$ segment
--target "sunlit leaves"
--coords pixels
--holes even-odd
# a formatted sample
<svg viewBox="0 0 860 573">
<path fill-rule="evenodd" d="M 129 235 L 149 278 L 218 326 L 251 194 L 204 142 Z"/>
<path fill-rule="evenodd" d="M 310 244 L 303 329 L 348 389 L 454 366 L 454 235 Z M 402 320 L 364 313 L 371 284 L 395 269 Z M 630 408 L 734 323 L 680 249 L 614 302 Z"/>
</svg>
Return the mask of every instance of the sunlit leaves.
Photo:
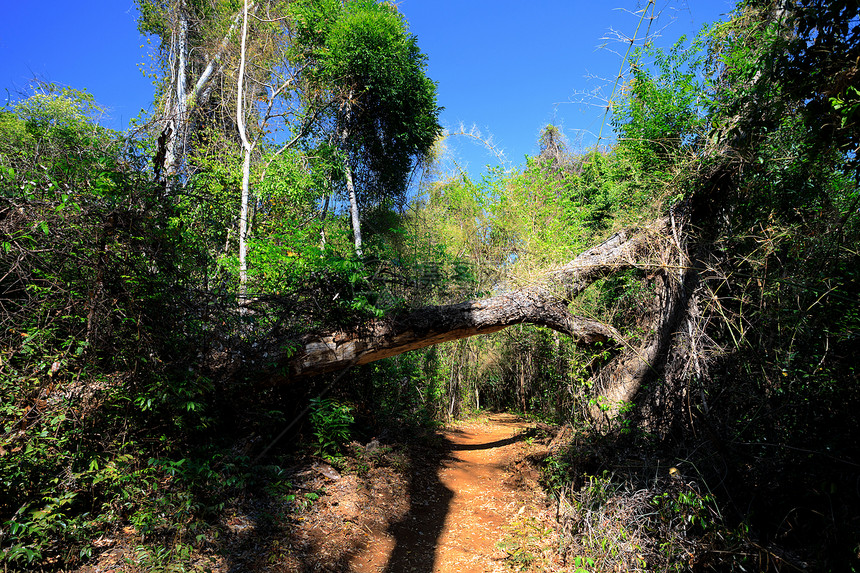
<svg viewBox="0 0 860 573">
<path fill-rule="evenodd" d="M 705 61 L 702 40 L 697 38 L 690 46 L 686 46 L 686 39 L 682 38 L 668 52 L 650 47 L 638 50 L 633 67 L 633 76 L 627 87 L 626 97 L 613 111 L 613 122 L 619 138 L 618 153 L 633 153 L 643 169 L 663 168 L 678 157 L 683 150 L 694 148 L 701 140 L 705 117 L 711 103 L 701 72 Z"/>
<path fill-rule="evenodd" d="M 344 4 L 330 1 L 308 0 L 295 3 L 293 10 L 297 31 L 293 57 L 310 65 L 305 72 L 310 82 L 309 92 L 335 101 L 335 121 L 339 136 L 347 134 L 339 143 L 355 175 L 359 198 L 364 205 L 374 205 L 386 198 L 402 200 L 408 176 L 416 159 L 428 151 L 440 132 L 435 84 L 426 75 L 426 57 L 419 50 L 415 36 L 408 33 L 405 21 L 393 5 L 367 0 L 353 0 Z"/>
</svg>

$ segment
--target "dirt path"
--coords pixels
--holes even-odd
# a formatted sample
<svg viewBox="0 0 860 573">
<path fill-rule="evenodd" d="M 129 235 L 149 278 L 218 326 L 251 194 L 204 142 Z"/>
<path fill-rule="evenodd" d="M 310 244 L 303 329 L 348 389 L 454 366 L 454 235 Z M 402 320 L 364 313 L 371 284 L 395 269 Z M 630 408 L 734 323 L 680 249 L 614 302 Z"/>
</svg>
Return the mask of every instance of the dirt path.
<svg viewBox="0 0 860 573">
<path fill-rule="evenodd" d="M 493 415 L 488 418 L 456 425 L 441 432 L 439 443 L 422 442 L 406 454 L 383 448 L 382 463 L 358 472 L 340 474 L 330 466 L 317 461 L 292 474 L 290 495 L 272 495 L 265 490 L 233 504 L 212 530 L 220 533 L 210 548 L 196 552 L 186 564 L 192 569 L 224 573 L 268 572 L 275 573 L 319 572 L 340 573 L 486 573 L 511 571 L 513 560 L 518 567 L 530 562 L 530 571 L 555 572 L 552 511 L 548 508 L 537 480 L 540 474 L 526 458 L 547 448 L 544 439 L 528 439 L 530 425 L 511 415 Z M 79 569 L 78 573 L 123 573 L 142 570 L 133 565 L 141 560 L 140 538 L 133 528 L 125 527 L 101 538 L 108 547 L 93 562 Z M 367 462 L 367 457 L 352 455 L 352 463 Z M 498 544 L 509 539 L 517 540 L 503 549 Z M 355 443 L 353 449 L 365 452 L 368 447 Z"/>
<path fill-rule="evenodd" d="M 442 432 L 448 452 L 438 470 L 414 476 L 411 491 L 411 510 L 405 518 L 382 531 L 373 532 L 366 548 L 352 559 L 349 567 L 356 573 L 481 573 L 504 570 L 506 553 L 498 548 L 510 524 L 539 502 L 533 489 L 524 486 L 524 477 L 510 471 L 517 460 L 523 457 L 525 423 L 510 415 L 495 415 L 488 420 L 460 425 Z"/>
</svg>

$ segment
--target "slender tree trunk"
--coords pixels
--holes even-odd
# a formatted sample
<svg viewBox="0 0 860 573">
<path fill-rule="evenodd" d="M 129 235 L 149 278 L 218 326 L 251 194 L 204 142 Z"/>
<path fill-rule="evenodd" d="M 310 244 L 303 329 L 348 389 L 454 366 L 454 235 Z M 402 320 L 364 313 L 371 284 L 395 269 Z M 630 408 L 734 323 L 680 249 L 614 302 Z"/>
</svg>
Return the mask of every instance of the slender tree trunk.
<svg viewBox="0 0 860 573">
<path fill-rule="evenodd" d="M 350 212 L 352 225 L 354 236 L 355 252 L 358 257 L 362 257 L 362 239 L 358 205 L 351 166 L 348 157 L 345 163 L 345 176 L 350 205 Z M 346 104 L 346 125 L 349 125 L 351 114 L 351 104 L 349 103 L 354 95 L 350 91 L 349 100 Z M 349 135 L 348 127 L 344 127 L 342 134 L 342 141 L 345 148 Z"/>
<path fill-rule="evenodd" d="M 320 235 L 320 250 L 325 252 L 326 245 L 326 241 L 325 222 L 329 206 L 331 195 L 327 194 L 325 198 L 323 208 L 320 215 L 321 226 Z"/>
<path fill-rule="evenodd" d="M 240 305 L 243 305 L 247 297 L 247 249 L 250 191 L 249 186 L 250 166 L 251 148 L 243 146 L 243 168 L 241 202 L 239 225 L 239 297 Z"/>
<path fill-rule="evenodd" d="M 104 297 L 104 271 L 106 266 L 107 254 L 107 243 L 108 235 L 113 231 L 114 225 L 114 220 L 112 216 L 108 218 L 106 223 L 101 231 L 97 247 L 96 274 L 92 290 L 90 294 L 89 309 L 87 317 L 87 328 L 86 341 L 89 347 L 94 347 L 96 343 L 97 333 L 98 311 Z"/>
<path fill-rule="evenodd" d="M 459 370 L 456 360 L 452 360 L 451 368 L 451 372 L 448 390 L 451 398 L 448 410 L 448 420 L 454 420 L 454 413 L 455 403 L 459 387 Z"/>
<path fill-rule="evenodd" d="M 189 91 L 188 64 L 189 47 L 188 42 L 188 16 L 184 2 L 180 2 L 177 9 L 176 22 L 171 49 L 173 53 L 172 83 L 165 109 L 164 127 L 162 133 L 165 138 L 164 149 L 160 150 L 158 170 L 161 180 L 170 186 L 170 180 L 180 172 L 180 167 L 185 151 L 185 143 L 187 139 L 188 125 L 192 105 L 197 106 L 205 97 L 212 78 L 219 69 L 239 22 L 252 6 L 255 11 L 257 7 L 254 2 L 249 3 L 235 16 L 227 33 L 220 42 L 217 52 L 209 59 L 205 68 Z"/>
<path fill-rule="evenodd" d="M 174 132 L 173 148 L 171 151 L 173 164 L 171 166 L 174 172 L 179 168 L 178 161 L 181 156 L 182 158 L 188 120 L 187 114 L 188 106 L 187 100 L 188 32 L 188 22 L 184 2 L 180 6 L 180 17 L 178 33 L 178 61 L 176 95 L 176 128 Z"/>
<path fill-rule="evenodd" d="M 166 121 L 162 134 L 165 138 L 162 165 L 158 166 L 163 180 L 168 187 L 172 186 L 171 181 L 177 174 L 187 125 L 187 83 L 188 23 L 184 2 L 180 2 L 177 8 L 176 22 L 176 29 L 173 35 L 172 49 L 174 56 L 173 84 L 169 100 L 172 105 L 168 105 Z"/>
<path fill-rule="evenodd" d="M 250 161 L 253 144 L 248 139 L 244 116 L 244 86 L 246 55 L 246 47 L 248 20 L 248 0 L 244 3 L 240 58 L 240 63 L 237 84 L 237 125 L 242 143 L 243 155 L 241 202 L 239 225 L 239 299 L 240 308 L 245 304 L 247 295 L 247 246 L 249 211 L 250 181 Z"/>
<path fill-rule="evenodd" d="M 358 257 L 363 257 L 362 244 L 362 237 L 360 225 L 357 197 L 353 181 L 352 171 L 348 163 L 345 168 L 346 183 L 350 202 L 350 210 L 352 225 L 354 236 L 355 252 Z"/>
</svg>

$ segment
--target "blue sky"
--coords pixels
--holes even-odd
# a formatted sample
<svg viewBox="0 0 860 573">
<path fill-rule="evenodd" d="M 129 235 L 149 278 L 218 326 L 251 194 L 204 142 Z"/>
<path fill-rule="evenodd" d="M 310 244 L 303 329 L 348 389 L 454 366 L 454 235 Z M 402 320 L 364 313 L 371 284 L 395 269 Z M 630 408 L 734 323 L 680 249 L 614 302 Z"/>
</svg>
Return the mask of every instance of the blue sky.
<svg viewBox="0 0 860 573">
<path fill-rule="evenodd" d="M 438 103 L 446 108 L 441 117 L 444 127 L 457 132 L 461 123 L 469 130 L 474 126 L 485 138 L 490 136 L 512 164 L 522 164 L 524 155 L 536 153 L 539 131 L 549 122 L 561 127 L 574 148 L 593 144 L 603 116 L 600 99 L 588 95 L 597 92 L 608 95 L 612 79 L 617 75 L 625 45 L 606 39 L 616 32 L 631 36 L 640 18 L 636 13 L 648 3 L 637 0 L 532 0 L 528 2 L 505 0 L 399 0 L 398 5 L 428 59 L 429 76 L 439 83 Z M 140 70 L 148 64 L 146 41 L 136 30 L 136 9 L 132 0 L 92 0 L 82 3 L 53 0 L 8 3 L 0 23 L 0 85 L 4 102 L 20 90 L 25 90 L 33 77 L 89 91 L 109 111 L 103 123 L 117 129 L 127 128 L 129 120 L 150 107 L 153 87 Z M 730 11 L 734 3 L 730 0 L 655 0 L 660 17 L 651 27 L 651 32 L 659 34 L 658 44 L 669 45 L 682 34 L 690 35 Z M 453 138 L 448 145 L 459 164 L 474 174 L 495 158 L 468 138 Z"/>
<path fill-rule="evenodd" d="M 132 0 L 89 0 L 85 2 L 72 2 L 56 0 L 34 0 L 26 2 L 6 2 L 0 24 L 0 93 L 4 103 L 18 91 L 26 88 L 34 77 L 47 81 L 89 91 L 101 105 L 108 108 L 110 116 L 103 120 L 107 126 L 119 129 L 126 128 L 130 119 L 138 115 L 140 109 L 149 107 L 153 89 L 151 81 L 143 76 L 137 65 L 147 60 L 146 51 L 140 47 L 144 42 L 136 28 L 136 8 Z"/>
<path fill-rule="evenodd" d="M 454 132 L 462 122 L 467 129 L 474 125 L 483 135 L 490 135 L 513 165 L 522 164 L 524 155 L 538 153 L 537 139 L 548 122 L 562 128 L 574 150 L 594 143 L 603 120 L 605 100 L 618 73 L 625 46 L 612 39 L 615 32 L 632 37 L 646 3 L 635 0 L 537 0 L 514 2 L 507 0 L 403 0 L 398 4 L 429 60 L 429 76 L 439 83 L 439 104 L 445 107 L 442 123 Z M 735 4 L 727 0 L 657 0 L 655 7 L 661 17 L 650 27 L 659 45 L 670 45 L 682 35 L 695 35 L 703 25 L 722 18 Z M 456 157 L 474 173 L 476 168 L 494 162 L 494 157 L 466 138 L 454 138 L 449 144 Z M 603 136 L 612 130 L 606 126 Z"/>
</svg>

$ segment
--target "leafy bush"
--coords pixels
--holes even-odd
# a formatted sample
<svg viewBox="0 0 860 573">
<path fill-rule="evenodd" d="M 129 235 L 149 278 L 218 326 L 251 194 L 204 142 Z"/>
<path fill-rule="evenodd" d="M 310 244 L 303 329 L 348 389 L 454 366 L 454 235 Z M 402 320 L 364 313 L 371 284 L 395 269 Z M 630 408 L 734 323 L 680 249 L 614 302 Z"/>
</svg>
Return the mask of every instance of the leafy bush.
<svg viewBox="0 0 860 573">
<path fill-rule="evenodd" d="M 310 420 L 313 427 L 317 443 L 316 454 L 328 458 L 335 457 L 339 454 L 341 447 L 350 440 L 351 432 L 350 427 L 354 420 L 351 407 L 329 399 L 319 398 L 313 398 L 311 402 Z"/>
<path fill-rule="evenodd" d="M 147 466 L 147 458 L 165 454 L 164 444 L 190 438 L 207 426 L 212 384 L 206 376 L 189 370 L 189 350 L 206 329 L 179 292 L 186 292 L 188 260 L 200 259 L 193 245 L 181 244 L 172 206 L 142 170 L 133 144 L 94 123 L 98 110 L 88 93 L 45 85 L 35 95 L 0 113 L 0 263 L 6 270 L 0 280 L 0 478 L 0 561 L 17 567 L 56 559 L 61 551 L 69 563 L 92 555 L 91 536 L 122 515 L 130 518 L 144 530 L 154 515 L 195 514 L 196 508 L 184 510 L 181 492 L 159 491 L 158 483 L 167 473 L 163 467 Z M 179 440 L 173 432 L 186 432 Z"/>
</svg>

